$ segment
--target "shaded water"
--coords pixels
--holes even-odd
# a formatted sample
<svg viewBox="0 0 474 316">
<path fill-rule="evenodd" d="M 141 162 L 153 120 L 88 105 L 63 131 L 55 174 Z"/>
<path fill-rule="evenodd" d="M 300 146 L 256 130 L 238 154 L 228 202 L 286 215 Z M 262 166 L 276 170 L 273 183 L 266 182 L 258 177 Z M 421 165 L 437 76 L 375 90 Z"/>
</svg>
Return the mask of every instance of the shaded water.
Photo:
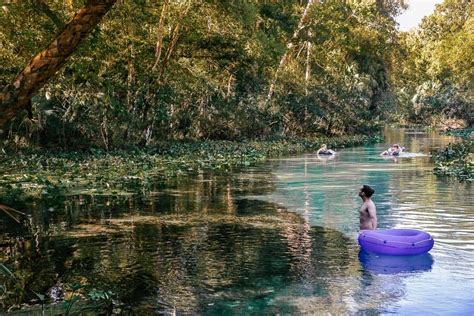
<svg viewBox="0 0 474 316">
<path fill-rule="evenodd" d="M 463 315 L 474 311 L 474 201 L 472 185 L 435 177 L 427 155 L 432 149 L 447 145 L 453 138 L 412 130 L 389 130 L 385 131 L 387 144 L 397 142 L 407 147 L 414 155 L 392 159 L 377 156 L 389 145 L 377 145 L 339 150 L 335 158 L 319 158 L 312 154 L 277 160 L 228 175 L 208 173 L 156 185 L 152 193 L 145 197 L 131 196 L 99 197 L 75 196 L 68 198 L 63 205 L 43 205 L 32 209 L 34 234 L 15 230 L 13 226 L 5 225 L 0 259 L 37 292 L 46 294 L 53 286 L 64 287 L 68 284 L 80 283 L 111 292 L 123 311 L 139 314 L 257 314 L 382 313 Z M 430 254 L 408 258 L 383 257 L 360 253 L 357 243 L 359 197 L 357 193 L 361 183 L 374 186 L 380 228 L 416 228 L 431 232 L 437 242 Z"/>
</svg>

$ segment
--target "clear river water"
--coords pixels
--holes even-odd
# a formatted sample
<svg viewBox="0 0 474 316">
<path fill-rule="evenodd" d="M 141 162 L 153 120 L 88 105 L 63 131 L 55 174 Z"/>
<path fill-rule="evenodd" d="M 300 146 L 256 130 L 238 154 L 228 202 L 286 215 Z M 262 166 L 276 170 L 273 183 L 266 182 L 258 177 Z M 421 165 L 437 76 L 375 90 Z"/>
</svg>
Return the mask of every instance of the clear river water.
<svg viewBox="0 0 474 316">
<path fill-rule="evenodd" d="M 1 245 L 1 261 L 25 278 L 31 288 L 45 294 L 69 284 L 82 284 L 111 294 L 120 304 L 122 311 L 137 314 L 181 315 L 185 314 L 214 315 L 246 314 L 307 315 L 334 314 L 472 315 L 474 307 L 474 190 L 471 184 L 434 176 L 428 153 L 456 140 L 452 137 L 442 136 L 436 132 L 411 129 L 385 129 L 385 143 L 337 150 L 336 157 L 321 157 L 311 154 L 273 160 L 229 173 L 205 173 L 156 184 L 152 192 L 144 196 L 71 196 L 57 207 L 45 209 L 40 206 L 32 210 L 34 237 L 26 237 L 13 229 L 3 228 L 3 235 L 15 237 Z M 386 257 L 362 253 L 357 243 L 359 198 L 357 192 L 363 183 L 375 188 L 374 200 L 377 207 L 379 228 L 414 228 L 430 232 L 435 240 L 434 248 L 427 254 L 414 257 Z M 409 151 L 398 158 L 385 158 L 377 155 L 392 143 L 400 143 Z"/>
</svg>

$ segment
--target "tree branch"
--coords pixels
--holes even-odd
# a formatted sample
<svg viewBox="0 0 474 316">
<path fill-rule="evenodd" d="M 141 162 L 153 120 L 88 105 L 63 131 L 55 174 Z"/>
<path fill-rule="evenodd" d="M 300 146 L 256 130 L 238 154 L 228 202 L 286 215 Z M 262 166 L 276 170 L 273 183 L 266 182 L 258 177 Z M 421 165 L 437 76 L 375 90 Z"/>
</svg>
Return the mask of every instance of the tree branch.
<svg viewBox="0 0 474 316">
<path fill-rule="evenodd" d="M 26 67 L 18 74 L 11 84 L 6 86 L 0 93 L 0 129 L 17 115 L 27 108 L 31 97 L 64 65 L 67 59 L 77 48 L 82 41 L 96 27 L 103 17 L 111 8 L 117 0 L 89 0 L 84 7 L 77 11 L 72 19 L 46 48 L 33 57 Z"/>
<path fill-rule="evenodd" d="M 52 11 L 50 7 L 42 0 L 31 0 L 32 3 L 38 11 L 42 12 L 45 15 L 53 22 L 58 29 L 62 29 L 64 26 L 64 22 L 58 16 L 54 11 Z"/>
</svg>

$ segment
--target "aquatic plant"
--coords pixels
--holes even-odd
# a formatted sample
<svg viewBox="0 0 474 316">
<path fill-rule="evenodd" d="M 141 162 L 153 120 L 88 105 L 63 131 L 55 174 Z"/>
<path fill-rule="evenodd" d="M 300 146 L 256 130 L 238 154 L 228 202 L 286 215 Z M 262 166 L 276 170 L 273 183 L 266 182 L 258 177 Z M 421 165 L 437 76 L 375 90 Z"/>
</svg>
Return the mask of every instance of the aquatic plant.
<svg viewBox="0 0 474 316">
<path fill-rule="evenodd" d="M 439 176 L 450 176 L 455 177 L 461 181 L 474 182 L 474 140 L 470 139 L 466 139 L 461 142 L 450 144 L 444 149 L 434 155 L 434 159 L 436 166 L 434 170 L 435 174 Z"/>
<path fill-rule="evenodd" d="M 68 315 L 86 312 L 98 312 L 103 313 L 108 310 L 110 315 L 111 310 L 121 304 L 114 300 L 114 293 L 109 290 L 103 290 L 93 286 L 80 284 L 81 283 L 66 284 L 54 287 L 55 293 L 48 291 L 48 295 L 39 293 L 35 291 L 23 280 L 21 271 L 14 273 L 4 264 L 0 262 L 0 299 L 1 297 L 0 309 L 8 308 L 13 309 L 19 308 L 21 304 L 28 303 L 30 312 L 41 308 L 43 314 L 47 308 L 51 313 L 53 309 L 57 312 L 51 314 L 61 314 Z M 19 274 L 18 278 L 15 274 Z"/>
<path fill-rule="evenodd" d="M 67 284 L 63 287 L 68 291 L 68 298 L 64 299 L 63 303 L 61 307 L 66 315 L 76 314 L 86 312 L 100 312 L 105 314 L 109 314 L 113 307 L 113 303 L 118 303 L 113 300 L 114 294 L 108 290 L 100 290 L 94 287 L 77 283 L 73 284 Z M 77 306 L 76 303 L 81 303 L 81 306 Z M 75 305 L 77 310 L 73 309 Z M 109 313 L 105 313 L 105 311 L 109 311 Z"/>
<path fill-rule="evenodd" d="M 40 302 L 42 305 L 45 300 L 45 296 L 33 290 L 12 272 L 7 266 L 0 262 L 0 274 L 2 283 L 0 286 L 0 296 L 1 300 L 0 307 L 10 306 L 11 307 L 19 306 L 27 297 L 29 301 L 36 302 Z"/>
<path fill-rule="evenodd" d="M 102 150 L 91 150 L 84 152 L 30 152 L 18 155 L 4 164 L 4 169 L 12 170 L 0 176 L 0 203 L 22 210 L 29 204 L 34 202 L 52 206 L 65 196 L 78 194 L 97 195 L 146 194 L 157 182 L 186 174 L 195 174 L 210 170 L 224 172 L 262 162 L 269 158 L 314 151 L 324 142 L 334 149 L 382 141 L 381 136 L 371 136 L 359 135 L 353 136 L 315 138 L 309 139 L 285 138 L 262 141 L 233 142 L 225 141 L 164 142 L 153 148 L 141 150 L 107 152 Z"/>
<path fill-rule="evenodd" d="M 463 139 L 468 139 L 474 136 L 474 126 L 473 128 L 457 129 L 451 129 L 444 132 L 445 135 L 455 136 L 465 138 Z"/>
</svg>

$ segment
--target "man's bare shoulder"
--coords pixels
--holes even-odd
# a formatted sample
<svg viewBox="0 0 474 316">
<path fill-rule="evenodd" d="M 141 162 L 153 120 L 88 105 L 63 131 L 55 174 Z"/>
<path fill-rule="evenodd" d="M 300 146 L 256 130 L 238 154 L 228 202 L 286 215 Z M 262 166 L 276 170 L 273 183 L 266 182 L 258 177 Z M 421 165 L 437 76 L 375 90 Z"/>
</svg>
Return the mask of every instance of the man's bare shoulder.
<svg viewBox="0 0 474 316">
<path fill-rule="evenodd" d="M 369 208 L 375 210 L 376 208 L 375 203 L 371 200 L 367 202 L 367 208 Z"/>
</svg>

